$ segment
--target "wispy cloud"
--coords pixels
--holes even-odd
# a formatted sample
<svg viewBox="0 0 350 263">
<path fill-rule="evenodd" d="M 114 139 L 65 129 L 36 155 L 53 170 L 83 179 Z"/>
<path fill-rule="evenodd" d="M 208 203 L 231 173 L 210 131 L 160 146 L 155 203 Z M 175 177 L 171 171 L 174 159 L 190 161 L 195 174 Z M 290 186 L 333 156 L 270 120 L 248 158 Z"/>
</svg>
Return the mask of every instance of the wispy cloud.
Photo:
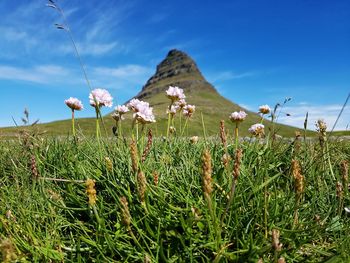
<svg viewBox="0 0 350 263">
<path fill-rule="evenodd" d="M 100 56 L 109 53 L 113 52 L 114 53 L 119 53 L 125 50 L 126 50 L 126 48 L 120 45 L 118 42 L 114 41 L 115 42 L 105 43 L 76 43 L 77 48 L 80 55 Z M 65 44 L 65 45 L 58 46 L 57 50 L 62 54 L 72 54 L 75 52 L 73 46 L 69 44 Z"/>
<path fill-rule="evenodd" d="M 343 105 L 338 104 L 322 105 L 317 105 L 307 104 L 304 102 L 298 105 L 292 106 L 288 106 L 283 109 L 283 113 L 278 121 L 285 124 L 294 126 L 302 128 L 305 118 L 307 112 L 308 114 L 308 129 L 315 129 L 315 124 L 318 119 L 323 119 L 328 125 L 329 129 L 332 128 L 341 110 Z M 350 106 L 346 106 L 335 128 L 335 130 L 345 130 L 350 124 L 350 120 L 348 116 L 350 116 Z M 285 112 L 291 115 L 292 116 L 286 116 Z"/>
<path fill-rule="evenodd" d="M 215 75 L 212 80 L 214 82 L 225 81 L 229 80 L 245 78 L 250 77 L 256 76 L 260 73 L 256 71 L 251 71 L 239 73 L 234 72 L 230 71 L 224 71 L 216 74 Z"/>
<path fill-rule="evenodd" d="M 0 79 L 3 79 L 15 81 L 24 81 L 42 84 L 46 84 L 55 82 L 60 81 L 65 81 L 66 77 L 70 75 L 69 71 L 60 66 L 52 65 L 42 65 L 29 68 L 24 68 L 2 65 L 0 65 Z"/>
</svg>

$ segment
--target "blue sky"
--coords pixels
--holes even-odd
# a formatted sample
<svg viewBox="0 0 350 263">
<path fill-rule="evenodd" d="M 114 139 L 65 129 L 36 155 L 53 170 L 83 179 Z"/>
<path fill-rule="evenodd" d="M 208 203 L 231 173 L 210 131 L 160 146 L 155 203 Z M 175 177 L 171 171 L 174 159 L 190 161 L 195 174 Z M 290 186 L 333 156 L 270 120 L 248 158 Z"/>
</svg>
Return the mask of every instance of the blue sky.
<svg viewBox="0 0 350 263">
<path fill-rule="evenodd" d="M 309 111 L 310 123 L 322 117 L 332 126 L 350 90 L 350 0 L 325 1 L 301 0 L 286 1 L 258 0 L 196 1 L 180 0 L 175 1 L 137 0 L 114 1 L 100 0 L 56 0 L 64 10 L 93 86 L 107 88 L 115 99 L 115 103 L 122 103 L 138 93 L 142 86 L 155 71 L 156 66 L 172 48 L 178 48 L 189 54 L 197 63 L 204 76 L 227 98 L 251 110 L 256 110 L 260 104 L 274 105 L 288 97 L 293 98 L 284 109 L 292 117 L 282 116 L 278 121 L 296 126 L 302 126 L 305 114 Z M 32 120 L 38 119 L 43 122 L 69 118 L 71 114 L 62 101 L 71 96 L 77 97 L 83 101 L 85 110 L 76 114 L 81 117 L 94 116 L 94 111 L 88 104 L 89 90 L 85 84 L 78 62 L 74 55 L 73 48 L 65 31 L 54 28 L 54 23 L 62 23 L 61 17 L 54 10 L 45 6 L 46 0 L 0 1 L 0 88 L 2 92 L 2 101 L 0 113 L 0 126 L 13 125 L 12 117 L 19 121 L 24 108 L 28 108 Z M 346 107 L 336 129 L 345 129 L 350 122 L 350 106 Z"/>
</svg>

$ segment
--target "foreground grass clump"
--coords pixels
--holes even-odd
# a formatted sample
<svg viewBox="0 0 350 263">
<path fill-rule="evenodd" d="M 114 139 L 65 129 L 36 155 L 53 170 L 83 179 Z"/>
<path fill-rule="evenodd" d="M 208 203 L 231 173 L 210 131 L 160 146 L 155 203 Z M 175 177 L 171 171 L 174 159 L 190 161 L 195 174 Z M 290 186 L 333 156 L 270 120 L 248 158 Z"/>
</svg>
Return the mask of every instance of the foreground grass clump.
<svg viewBox="0 0 350 263">
<path fill-rule="evenodd" d="M 320 262 L 345 262 L 349 260 L 350 238 L 350 218 L 346 208 L 350 206 L 350 198 L 348 188 L 348 163 L 350 159 L 350 141 L 328 141 L 328 153 L 315 142 L 302 142 L 298 138 L 293 142 L 276 141 L 267 143 L 259 140 L 238 144 L 217 138 L 193 140 L 176 138 L 162 139 L 148 136 L 148 140 L 142 136 L 139 140 L 101 140 L 98 144 L 93 138 L 85 140 L 22 138 L 18 141 L 2 141 L 0 147 L 0 249 L 4 262 L 13 260 L 35 262 L 63 261 L 69 262 L 259 262 Z"/>
</svg>

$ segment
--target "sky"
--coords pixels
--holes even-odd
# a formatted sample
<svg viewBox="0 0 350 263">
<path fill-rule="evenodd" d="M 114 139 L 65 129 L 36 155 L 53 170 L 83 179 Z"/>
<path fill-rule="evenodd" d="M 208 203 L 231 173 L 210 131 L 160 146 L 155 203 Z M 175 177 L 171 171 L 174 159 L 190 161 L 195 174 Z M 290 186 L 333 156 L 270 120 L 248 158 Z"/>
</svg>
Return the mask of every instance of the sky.
<svg viewBox="0 0 350 263">
<path fill-rule="evenodd" d="M 164 1 L 156 0 L 91 0 L 87 1 L 73 0 L 56 0 L 57 4 L 63 9 L 70 28 L 93 88 L 106 88 L 114 98 L 114 105 L 121 104 L 137 94 L 170 49 L 176 48 L 185 52 L 193 58 L 204 76 L 225 97 L 252 111 L 257 111 L 260 105 L 267 104 L 272 107 L 290 96 L 291 100 L 284 107 L 277 121 L 302 128 L 306 111 L 309 115 L 310 130 L 315 128 L 313 123 L 321 117 L 332 127 L 350 91 L 350 1 L 346 0 L 285 0 L 191 0 Z M 67 32 L 57 29 L 54 24 L 62 24 L 63 20 L 56 10 L 46 6 L 46 0 L 2 0 L 0 4 L 0 86 L 2 100 L 0 114 L 0 127 L 15 125 L 13 119 L 19 124 L 25 108 L 29 110 L 31 122 L 39 119 L 41 123 L 70 118 L 70 112 L 63 101 L 72 96 L 81 99 L 85 109 L 77 114 L 78 117 L 94 117 L 94 110 L 89 104 L 89 91 Z M 337 125 L 336 130 L 350 129 L 350 107 L 348 103 Z M 112 109 L 103 109 L 103 113 L 108 113 Z"/>
</svg>

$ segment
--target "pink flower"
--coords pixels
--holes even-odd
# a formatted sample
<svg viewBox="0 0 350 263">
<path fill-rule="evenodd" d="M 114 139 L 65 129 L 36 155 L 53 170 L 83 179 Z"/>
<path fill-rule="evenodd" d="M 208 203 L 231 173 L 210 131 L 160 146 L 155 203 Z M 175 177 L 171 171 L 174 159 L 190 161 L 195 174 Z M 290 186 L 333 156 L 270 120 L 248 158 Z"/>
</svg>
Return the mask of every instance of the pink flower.
<svg viewBox="0 0 350 263">
<path fill-rule="evenodd" d="M 155 117 L 153 114 L 153 108 L 151 107 L 149 107 L 148 102 L 147 104 L 139 105 L 138 110 L 133 116 L 136 120 L 143 124 L 146 124 L 156 122 Z"/>
<path fill-rule="evenodd" d="M 267 105 L 261 105 L 259 108 L 259 112 L 263 114 L 267 114 L 270 113 L 271 110 L 269 106 Z"/>
<path fill-rule="evenodd" d="M 132 99 L 127 105 L 129 108 L 135 112 L 138 112 L 141 108 L 145 107 L 149 107 L 149 103 L 147 102 L 141 101 L 137 99 Z"/>
<path fill-rule="evenodd" d="M 113 103 L 113 99 L 109 92 L 107 90 L 103 89 L 93 89 L 89 95 L 90 103 L 91 106 L 96 107 L 96 102 L 98 107 L 106 106 L 107 107 L 112 107 Z"/>
<path fill-rule="evenodd" d="M 179 106 L 175 105 L 171 105 L 170 110 L 168 109 L 166 113 L 169 114 L 169 113 L 173 116 L 176 114 L 179 109 Z"/>
<path fill-rule="evenodd" d="M 175 105 L 176 105 L 181 109 L 183 109 L 187 104 L 185 100 L 186 99 L 181 99 L 177 101 L 176 100 Z"/>
<path fill-rule="evenodd" d="M 184 94 L 183 89 L 181 89 L 175 86 L 176 87 L 170 86 L 169 86 L 168 90 L 166 92 L 167 95 L 173 102 L 176 101 L 183 99 L 187 98 L 186 97 Z"/>
<path fill-rule="evenodd" d="M 115 111 L 121 115 L 124 114 L 129 111 L 129 108 L 127 106 L 123 105 L 118 105 L 115 107 Z"/>
<path fill-rule="evenodd" d="M 187 104 L 183 109 L 183 112 L 184 116 L 189 117 L 191 117 L 195 111 L 195 105 L 191 105 Z"/>
<path fill-rule="evenodd" d="M 260 136 L 264 134 L 264 125 L 259 123 L 252 125 L 248 130 L 252 135 L 256 136 Z"/>
<path fill-rule="evenodd" d="M 72 97 L 70 97 L 70 98 L 64 101 L 67 106 L 73 110 L 81 110 L 83 109 L 83 105 L 81 101 L 76 98 Z"/>
<path fill-rule="evenodd" d="M 231 115 L 229 117 L 232 122 L 239 122 L 244 121 L 247 115 L 244 111 L 238 111 L 240 112 L 235 112 L 231 113 Z"/>
</svg>

